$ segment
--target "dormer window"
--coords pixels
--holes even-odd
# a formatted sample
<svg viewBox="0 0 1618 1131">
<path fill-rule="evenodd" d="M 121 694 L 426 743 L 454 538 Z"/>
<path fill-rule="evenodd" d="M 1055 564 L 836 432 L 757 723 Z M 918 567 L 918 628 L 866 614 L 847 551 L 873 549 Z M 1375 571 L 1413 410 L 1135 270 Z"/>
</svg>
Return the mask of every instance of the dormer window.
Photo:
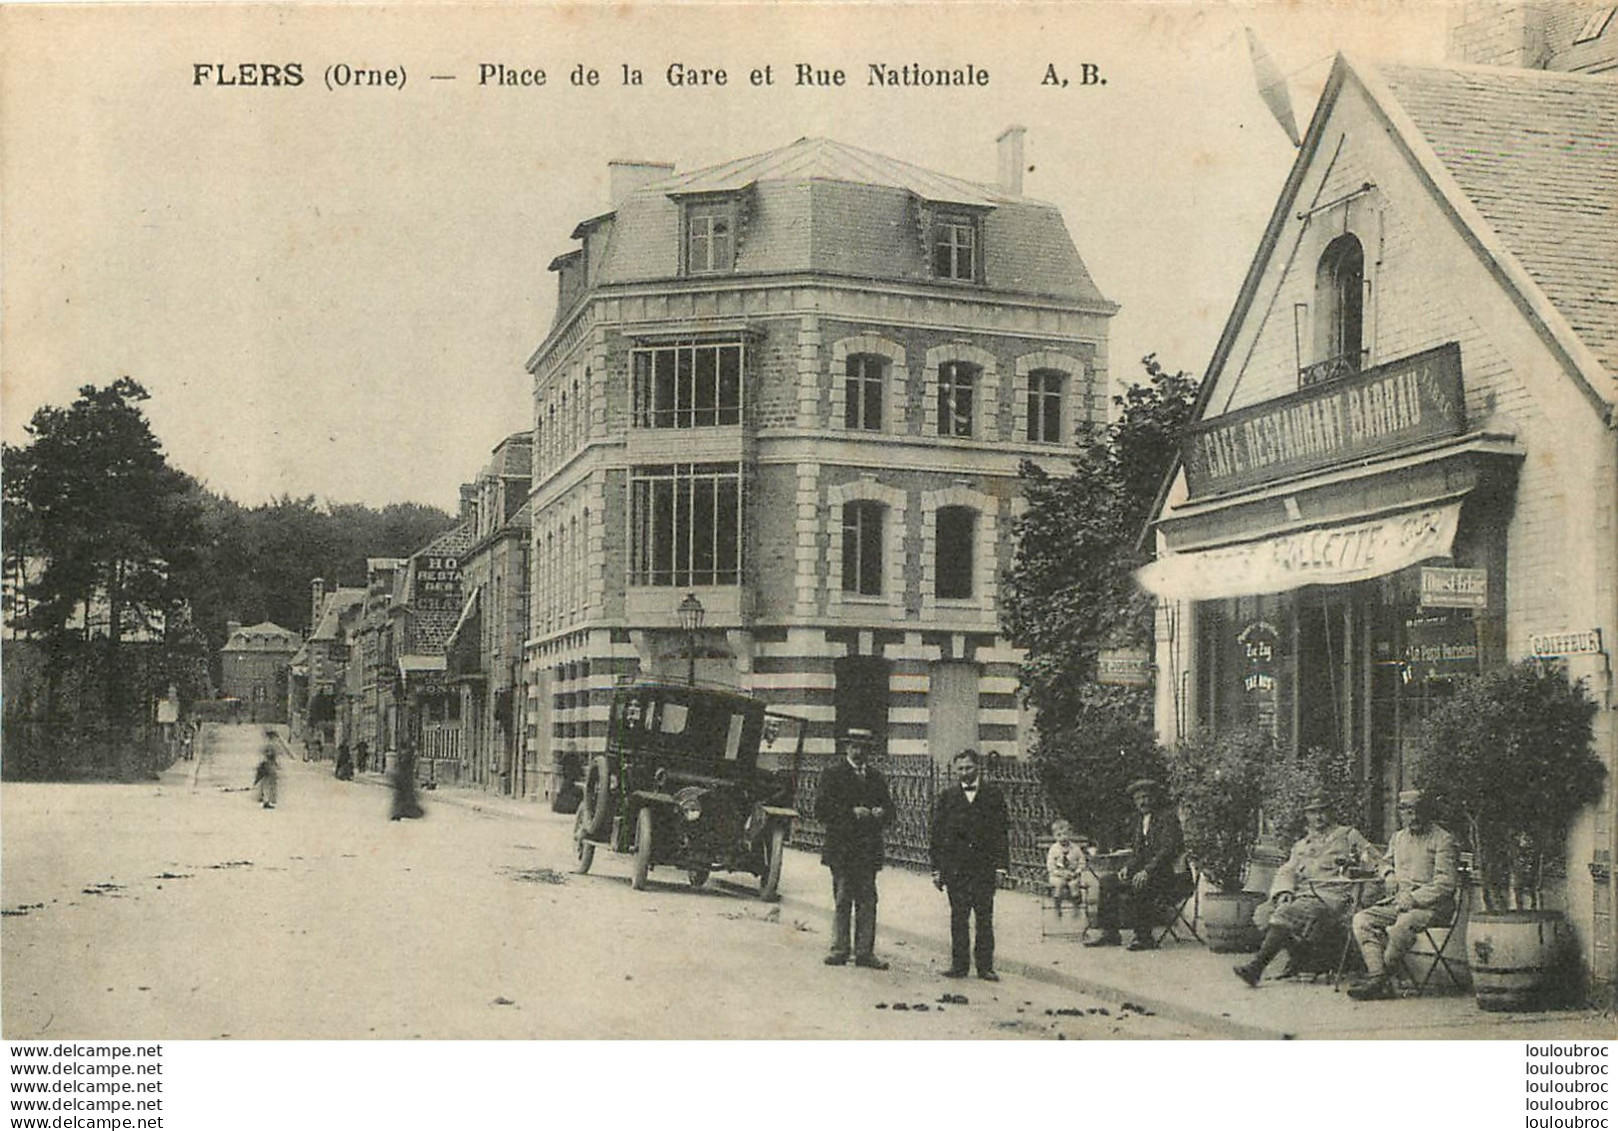
<svg viewBox="0 0 1618 1131">
<path fill-rule="evenodd" d="M 685 273 L 691 275 L 730 272 L 735 268 L 736 233 L 736 206 L 733 200 L 710 200 L 685 204 L 685 222 L 684 259 Z"/>
<path fill-rule="evenodd" d="M 974 216 L 964 213 L 939 213 L 934 218 L 932 226 L 933 270 L 935 278 L 972 282 L 977 281 L 979 264 L 978 245 L 978 222 Z"/>
</svg>

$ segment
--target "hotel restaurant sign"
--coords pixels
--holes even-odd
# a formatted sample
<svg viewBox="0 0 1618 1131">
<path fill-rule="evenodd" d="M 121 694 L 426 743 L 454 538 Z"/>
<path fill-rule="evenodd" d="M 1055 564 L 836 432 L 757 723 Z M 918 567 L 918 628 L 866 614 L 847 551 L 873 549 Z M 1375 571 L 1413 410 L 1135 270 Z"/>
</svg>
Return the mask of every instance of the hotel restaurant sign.
<svg viewBox="0 0 1618 1131">
<path fill-rule="evenodd" d="M 1428 440 L 1460 434 L 1465 427 L 1459 344 L 1448 344 L 1365 371 L 1351 378 L 1314 387 L 1196 423 L 1183 442 L 1182 459 L 1191 496 L 1198 497 L 1243 488 L 1399 449 Z"/>
</svg>

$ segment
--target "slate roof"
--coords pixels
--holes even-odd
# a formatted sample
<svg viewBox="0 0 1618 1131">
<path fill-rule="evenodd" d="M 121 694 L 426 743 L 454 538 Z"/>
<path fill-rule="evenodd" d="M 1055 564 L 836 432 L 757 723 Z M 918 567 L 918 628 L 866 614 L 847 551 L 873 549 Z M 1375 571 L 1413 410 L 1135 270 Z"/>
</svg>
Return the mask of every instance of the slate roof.
<svg viewBox="0 0 1618 1131">
<path fill-rule="evenodd" d="M 672 195 L 731 192 L 762 181 L 827 180 L 902 189 L 925 200 L 987 208 L 1014 198 L 1006 196 L 980 185 L 920 167 L 903 161 L 824 138 L 802 138 L 783 148 L 742 158 L 656 182 L 648 188 Z"/>
<path fill-rule="evenodd" d="M 339 639 L 341 618 L 345 612 L 361 604 L 365 596 L 365 589 L 340 587 L 324 596 L 319 622 L 310 636 L 311 641 L 335 641 Z"/>
<path fill-rule="evenodd" d="M 1073 301 L 1110 314 L 1115 307 L 1100 292 L 1077 250 L 1060 211 L 1050 203 L 1016 195 L 824 138 L 805 138 L 775 150 L 668 177 L 636 188 L 599 220 L 602 230 L 590 243 L 592 285 L 613 285 L 670 280 L 716 282 L 751 275 L 805 272 L 926 284 L 934 283 L 920 209 L 969 208 L 982 216 L 984 279 L 978 293 L 999 291 Z M 685 277 L 680 274 L 680 200 L 688 195 L 729 193 L 743 199 L 733 270 L 721 274 Z M 563 320 L 584 288 L 568 288 L 565 279 L 557 319 Z M 564 255 L 551 265 L 564 273 L 580 269 Z"/>
<path fill-rule="evenodd" d="M 1379 66 L 1380 76 L 1449 173 L 1564 318 L 1611 375 L 1618 375 L 1618 78 L 1480 66 L 1421 67 Z"/>
<path fill-rule="evenodd" d="M 281 652 L 292 653 L 296 651 L 300 643 L 298 635 L 271 622 L 265 621 L 253 626 L 238 628 L 221 649 L 222 652 Z"/>
</svg>

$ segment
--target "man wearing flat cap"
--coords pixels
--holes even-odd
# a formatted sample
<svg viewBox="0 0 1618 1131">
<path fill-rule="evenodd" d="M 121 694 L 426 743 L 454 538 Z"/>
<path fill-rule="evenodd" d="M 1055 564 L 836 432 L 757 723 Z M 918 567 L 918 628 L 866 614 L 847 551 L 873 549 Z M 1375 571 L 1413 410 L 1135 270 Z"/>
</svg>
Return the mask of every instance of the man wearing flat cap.
<svg viewBox="0 0 1618 1131">
<path fill-rule="evenodd" d="M 1139 815 L 1129 859 L 1115 877 L 1104 877 L 1100 886 L 1097 911 L 1098 936 L 1086 941 L 1085 946 L 1115 946 L 1121 944 L 1120 925 L 1128 925 L 1134 933 L 1129 950 L 1155 949 L 1154 927 L 1163 923 L 1193 890 L 1194 883 L 1184 856 L 1183 833 L 1176 810 L 1160 783 L 1151 779 L 1141 779 L 1129 784 L 1128 791 Z"/>
<path fill-rule="evenodd" d="M 871 731 L 853 727 L 844 732 L 841 744 L 844 757 L 824 770 L 814 812 L 826 830 L 821 862 L 832 871 L 834 914 L 831 949 L 824 962 L 838 967 L 849 962 L 852 924 L 852 956 L 856 966 L 885 970 L 888 964 L 874 955 L 877 905 L 876 873 L 882 866 L 884 854 L 884 829 L 892 820 L 893 808 L 889 788 L 882 774 L 867 764 L 875 741 Z"/>
<path fill-rule="evenodd" d="M 1355 884 L 1341 882 L 1357 871 L 1381 864 L 1379 854 L 1356 829 L 1333 822 L 1328 799 L 1317 793 L 1304 806 L 1306 834 L 1295 843 L 1286 862 L 1276 872 L 1270 891 L 1272 910 L 1260 950 L 1250 962 L 1234 967 L 1234 973 L 1250 986 L 1257 987 L 1265 967 L 1283 950 L 1289 951 L 1288 974 L 1300 967 L 1317 968 L 1309 962 L 1328 956 L 1333 962 L 1340 953 L 1355 899 Z"/>
<path fill-rule="evenodd" d="M 1454 836 L 1430 819 L 1427 803 L 1419 790 L 1406 790 L 1398 795 L 1398 816 L 1402 827 L 1393 835 L 1382 871 L 1385 894 L 1382 900 L 1354 914 L 1352 927 L 1366 966 L 1366 979 L 1348 991 L 1357 1001 L 1395 998 L 1388 971 L 1397 968 L 1422 930 L 1438 918 L 1452 913 L 1458 884 L 1458 851 Z"/>
</svg>

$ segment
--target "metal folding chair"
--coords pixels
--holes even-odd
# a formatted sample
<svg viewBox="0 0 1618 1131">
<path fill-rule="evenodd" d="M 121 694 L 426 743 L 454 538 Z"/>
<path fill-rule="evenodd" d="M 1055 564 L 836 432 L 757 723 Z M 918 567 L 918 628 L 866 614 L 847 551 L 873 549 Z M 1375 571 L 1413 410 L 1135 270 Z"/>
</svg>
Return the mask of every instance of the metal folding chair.
<svg viewBox="0 0 1618 1131">
<path fill-rule="evenodd" d="M 1448 987 L 1464 987 L 1470 977 L 1465 948 L 1465 929 L 1470 899 L 1470 854 L 1462 854 L 1457 871 L 1457 889 L 1451 914 L 1428 925 L 1420 934 L 1430 951 L 1411 951 L 1403 957 L 1401 972 L 1418 992 L 1425 992 L 1442 968 Z"/>
<path fill-rule="evenodd" d="M 1167 940 L 1205 942 L 1199 930 L 1200 914 L 1200 873 L 1194 862 L 1187 859 L 1185 863 L 1191 875 L 1192 884 L 1190 892 L 1176 905 L 1164 924 L 1154 936 L 1154 941 L 1160 946 Z M 1188 937 L 1182 938 L 1182 930 Z"/>
</svg>

